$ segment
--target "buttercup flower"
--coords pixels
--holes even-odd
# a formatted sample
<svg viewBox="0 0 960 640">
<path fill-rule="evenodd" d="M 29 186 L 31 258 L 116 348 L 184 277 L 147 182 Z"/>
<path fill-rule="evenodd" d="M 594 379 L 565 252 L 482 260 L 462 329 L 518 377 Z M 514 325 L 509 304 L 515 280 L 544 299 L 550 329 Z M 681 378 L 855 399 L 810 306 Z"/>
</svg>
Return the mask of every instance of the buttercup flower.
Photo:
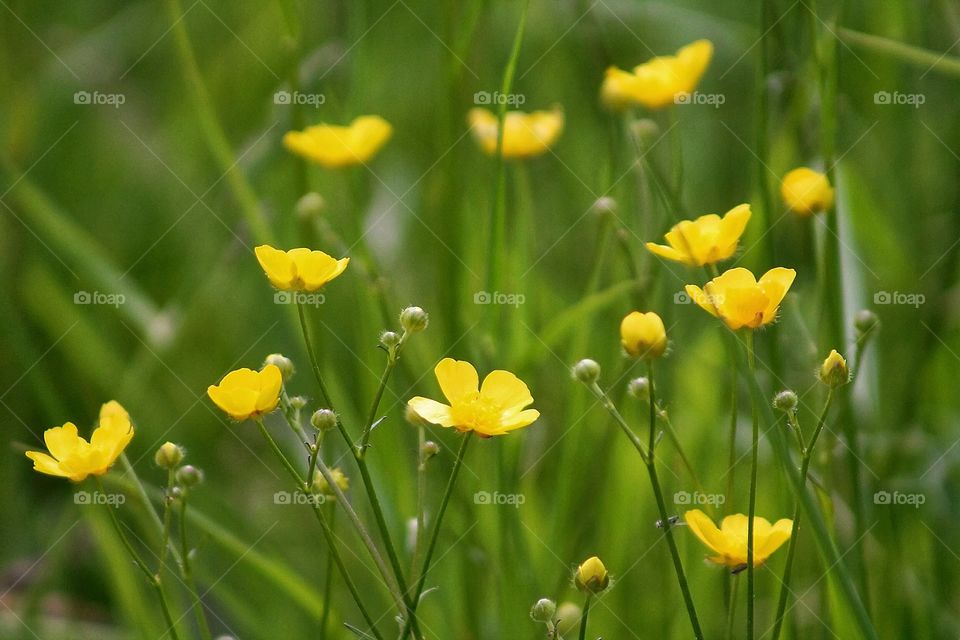
<svg viewBox="0 0 960 640">
<path fill-rule="evenodd" d="M 338 260 L 321 251 L 315 251 L 305 248 L 298 248 L 287 251 L 276 249 L 268 245 L 260 245 L 255 248 L 256 257 L 272 285 L 281 290 L 287 290 L 311 292 L 319 289 L 340 275 L 346 269 L 350 259 L 345 257 Z"/>
<path fill-rule="evenodd" d="M 826 175 L 805 167 L 801 167 L 793 170 L 784 176 L 781 186 L 781 194 L 786 204 L 790 210 L 799 215 L 806 216 L 827 210 L 833 205 L 834 197 L 834 191 L 830 184 Z"/>
<path fill-rule="evenodd" d="M 659 315 L 654 312 L 642 313 L 638 311 L 633 311 L 622 320 L 620 328 L 621 338 L 621 343 L 627 354 L 634 358 L 649 359 L 655 359 L 662 356 L 667 346 L 667 339 L 663 322 Z"/>
<path fill-rule="evenodd" d="M 502 435 L 531 424 L 540 417 L 539 411 L 525 408 L 534 401 L 526 385 L 512 373 L 502 370 L 496 370 L 489 373 L 480 387 L 477 371 L 469 362 L 445 358 L 435 368 L 435 374 L 449 405 L 419 396 L 410 399 L 407 404 L 415 413 L 428 422 L 445 427 L 454 427 L 463 432 L 472 431 L 484 437 Z"/>
<path fill-rule="evenodd" d="M 575 584 L 579 590 L 596 594 L 601 592 L 607 588 L 610 582 L 609 575 L 602 561 L 598 557 L 594 556 L 585 561 L 578 567 L 574 578 Z"/>
<path fill-rule="evenodd" d="M 555 142 L 563 130 L 564 118 L 562 110 L 557 106 L 550 110 L 544 110 L 527 113 L 520 111 L 508 111 L 504 121 L 503 154 L 504 159 L 523 158 L 537 156 L 547 151 Z M 468 121 L 474 137 L 487 155 L 496 155 L 498 128 L 497 116 L 489 110 L 475 107 L 468 112 Z"/>
<path fill-rule="evenodd" d="M 707 557 L 714 564 L 724 565 L 733 570 L 742 570 L 747 564 L 748 517 L 742 514 L 731 515 L 724 518 L 719 529 L 710 518 L 699 509 L 685 512 L 684 518 L 693 533 L 717 555 Z M 793 522 L 789 519 L 781 519 L 772 525 L 764 517 L 754 517 L 753 525 L 754 531 L 753 559 L 755 567 L 759 567 L 783 544 L 790 538 Z"/>
<path fill-rule="evenodd" d="M 101 406 L 98 427 L 94 430 L 89 442 L 78 435 L 77 427 L 69 421 L 62 426 L 48 429 L 44 432 L 44 438 L 49 454 L 38 451 L 27 451 L 26 456 L 34 461 L 34 470 L 45 474 L 67 478 L 74 482 L 79 482 L 91 475 L 99 476 L 106 473 L 132 439 L 134 432 L 128 413 L 117 401 L 111 401 Z"/>
<path fill-rule="evenodd" d="M 691 266 L 702 266 L 715 263 L 729 258 L 736 252 L 739 241 L 751 216 L 750 204 L 741 204 L 728 211 L 722 218 L 715 214 L 701 216 L 695 220 L 685 220 L 676 224 L 664 235 L 669 246 L 646 242 L 646 248 L 656 255 Z"/>
<path fill-rule="evenodd" d="M 792 284 L 796 274 L 793 269 L 779 267 L 770 270 L 757 281 L 752 273 L 747 269 L 738 267 L 729 270 L 707 283 L 703 289 L 695 285 L 686 285 L 685 289 L 692 300 L 705 310 L 722 320 L 730 329 L 735 330 L 745 327 L 753 329 L 774 321 L 779 305 Z"/>
<path fill-rule="evenodd" d="M 819 379 L 825 384 L 831 387 L 839 387 L 850 381 L 850 373 L 845 359 L 834 349 L 830 353 L 821 366 L 819 373 Z"/>
<path fill-rule="evenodd" d="M 208 386 L 207 394 L 214 403 L 234 420 L 241 421 L 268 413 L 274 410 L 278 405 L 282 383 L 282 377 L 279 367 L 268 363 L 260 372 L 245 368 L 235 370 L 227 374 L 218 385 Z"/>
<path fill-rule="evenodd" d="M 289 150 L 306 159 L 328 168 L 335 168 L 366 163 L 379 151 L 392 135 L 392 126 L 383 118 L 373 115 L 359 116 L 348 126 L 341 126 L 321 124 L 308 127 L 302 131 L 290 131 L 284 135 L 283 144 Z"/>
<path fill-rule="evenodd" d="M 635 105 L 641 105 L 649 109 L 658 109 L 677 102 L 679 97 L 691 93 L 696 87 L 712 58 L 713 46 L 710 41 L 701 39 L 678 50 L 675 56 L 658 56 L 634 68 L 632 73 L 613 66 L 607 69 L 601 91 L 601 98 L 607 107 L 618 110 Z"/>
</svg>

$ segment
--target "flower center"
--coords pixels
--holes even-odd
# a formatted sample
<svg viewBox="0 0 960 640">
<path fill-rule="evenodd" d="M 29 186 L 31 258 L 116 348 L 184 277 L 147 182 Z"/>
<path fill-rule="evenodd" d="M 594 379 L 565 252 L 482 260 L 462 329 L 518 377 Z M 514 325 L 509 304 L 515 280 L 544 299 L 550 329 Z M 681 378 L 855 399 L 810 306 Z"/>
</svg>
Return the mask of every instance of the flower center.
<svg viewBox="0 0 960 640">
<path fill-rule="evenodd" d="M 498 425 L 503 412 L 502 407 L 497 403 L 480 395 L 478 391 L 450 407 L 455 426 L 481 431 Z"/>
</svg>

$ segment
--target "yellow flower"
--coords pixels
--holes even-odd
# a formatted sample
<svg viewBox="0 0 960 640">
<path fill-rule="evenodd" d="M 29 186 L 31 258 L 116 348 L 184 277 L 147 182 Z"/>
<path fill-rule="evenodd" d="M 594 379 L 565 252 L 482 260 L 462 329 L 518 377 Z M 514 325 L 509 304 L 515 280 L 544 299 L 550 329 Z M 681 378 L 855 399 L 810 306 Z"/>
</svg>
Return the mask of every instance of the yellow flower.
<svg viewBox="0 0 960 640">
<path fill-rule="evenodd" d="M 709 517 L 700 510 L 697 509 L 685 512 L 684 518 L 693 533 L 708 547 L 718 555 L 707 557 L 711 562 L 729 567 L 734 570 L 742 570 L 747 564 L 748 516 L 741 514 L 730 515 L 724 518 L 719 529 Z M 772 525 L 763 517 L 754 517 L 753 525 L 754 529 L 754 567 L 759 567 L 783 544 L 790 538 L 793 522 L 789 519 L 781 519 Z"/>
<path fill-rule="evenodd" d="M 601 98 L 605 105 L 612 109 L 618 110 L 636 105 L 642 105 L 649 109 L 658 109 L 677 102 L 679 97 L 691 93 L 696 87 L 712 58 L 713 46 L 710 41 L 701 39 L 678 50 L 675 56 L 658 56 L 634 68 L 632 73 L 613 66 L 607 69 L 601 91 Z"/>
<path fill-rule="evenodd" d="M 659 315 L 654 312 L 642 313 L 638 311 L 633 311 L 622 320 L 620 328 L 622 346 L 631 357 L 645 359 L 655 359 L 662 356 L 667 346 L 667 339 L 664 324 Z"/>
<path fill-rule="evenodd" d="M 537 156 L 547 151 L 555 142 L 563 130 L 564 117 L 562 110 L 557 106 L 550 110 L 544 110 L 527 113 L 520 111 L 510 111 L 506 113 L 504 122 L 503 155 L 505 159 L 523 158 Z M 475 107 L 468 112 L 468 121 L 474 137 L 487 155 L 496 155 L 498 128 L 497 116 L 489 110 Z"/>
<path fill-rule="evenodd" d="M 319 289 L 343 273 L 349 262 L 349 258 L 336 259 L 321 251 L 312 251 L 306 248 L 298 248 L 287 251 L 276 249 L 268 245 L 261 245 L 255 248 L 256 257 L 272 285 L 279 289 L 311 292 Z"/>
<path fill-rule="evenodd" d="M 128 413 L 117 401 L 111 401 L 101 406 L 98 426 L 93 432 L 89 442 L 78 435 L 77 427 L 69 421 L 62 426 L 48 429 L 44 432 L 44 440 L 50 454 L 38 451 L 27 451 L 26 456 L 34 461 L 34 470 L 45 474 L 67 478 L 74 482 L 80 482 L 90 475 L 103 475 L 108 471 L 132 439 L 134 432 Z"/>
<path fill-rule="evenodd" d="M 245 368 L 235 370 L 227 374 L 218 385 L 208 386 L 207 394 L 214 403 L 234 420 L 241 421 L 268 413 L 274 410 L 278 405 L 282 383 L 282 377 L 279 367 L 268 363 L 260 372 Z"/>
<path fill-rule="evenodd" d="M 685 220 L 675 224 L 665 236 L 668 246 L 648 242 L 645 247 L 656 255 L 691 266 L 702 266 L 715 263 L 729 258 L 736 252 L 739 241 L 751 216 L 750 204 L 741 204 L 727 212 L 722 218 L 715 214 L 701 216 L 695 220 Z"/>
<path fill-rule="evenodd" d="M 825 384 L 831 387 L 839 387 L 849 382 L 850 378 L 849 370 L 846 361 L 836 350 L 832 350 L 821 366 L 819 373 L 819 379 Z"/>
<path fill-rule="evenodd" d="M 480 387 L 477 371 L 469 362 L 445 358 L 435 368 L 435 374 L 449 405 L 418 396 L 410 399 L 407 404 L 415 413 L 428 422 L 445 427 L 454 427 L 463 432 L 472 431 L 484 437 L 503 435 L 509 432 L 529 425 L 539 418 L 539 411 L 524 408 L 532 403 L 533 399 L 525 383 L 512 373 L 502 370 L 496 370 L 489 373 Z"/>
<path fill-rule="evenodd" d="M 284 135 L 283 144 L 289 150 L 306 159 L 328 168 L 334 168 L 362 164 L 370 160 L 390 138 L 392 134 L 392 126 L 381 117 L 372 115 L 358 117 L 348 126 L 341 126 L 322 124 L 311 126 L 302 131 L 290 131 Z"/>
<path fill-rule="evenodd" d="M 609 575 L 602 561 L 598 557 L 594 556 L 581 563 L 577 569 L 574 580 L 576 585 L 579 590 L 596 594 L 605 590 L 609 584 Z"/>
<path fill-rule="evenodd" d="M 801 167 L 793 170 L 784 176 L 781 186 L 781 194 L 786 204 L 790 210 L 799 215 L 804 216 L 827 210 L 832 206 L 834 199 L 834 192 L 826 175 L 805 167 Z"/>
<path fill-rule="evenodd" d="M 695 285 L 686 285 L 686 290 L 691 299 L 708 312 L 724 321 L 730 329 L 735 330 L 745 327 L 752 329 L 774 322 L 779 305 L 792 284 L 796 274 L 793 269 L 779 267 L 770 270 L 757 281 L 752 273 L 747 269 L 738 267 L 729 270 L 707 283 L 703 289 Z"/>
</svg>

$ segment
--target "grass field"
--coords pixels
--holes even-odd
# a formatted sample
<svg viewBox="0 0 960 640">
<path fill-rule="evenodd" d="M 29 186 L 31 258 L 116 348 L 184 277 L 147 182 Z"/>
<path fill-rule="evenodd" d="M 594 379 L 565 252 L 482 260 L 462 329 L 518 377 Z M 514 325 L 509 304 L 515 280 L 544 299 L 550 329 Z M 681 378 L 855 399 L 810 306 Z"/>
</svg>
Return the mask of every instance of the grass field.
<svg viewBox="0 0 960 640">
<path fill-rule="evenodd" d="M 523 638 L 955 638 L 960 636 L 960 587 L 958 334 L 960 5 L 949 0 L 712 2 L 705 0 L 335 0 L 100 2 L 0 1 L 0 425 L 0 639 L 356 638 L 518 639 Z M 75 482 L 34 472 L 24 452 L 44 449 L 43 431 L 72 421 L 85 437 L 110 399 L 129 411 L 136 434 L 109 472 Z M 493 383 L 470 402 L 449 396 L 454 430 L 406 408 L 413 396 L 444 400 L 433 369 L 447 357 L 514 374 L 527 384 L 538 420 L 491 438 Z M 657 105 L 600 99 L 610 66 L 626 70 L 700 40 L 713 43 L 701 72 L 675 68 L 692 83 Z M 771 557 L 714 563 L 685 514 L 695 508 L 715 520 L 735 513 L 800 523 Z M 725 257 L 686 264 L 649 252 L 676 223 L 744 204 L 753 212 Z M 758 293 L 715 285 L 756 328 L 710 316 L 686 288 L 740 266 L 759 276 L 778 266 L 797 272 L 775 314 L 752 315 Z M 235 368 L 261 369 L 267 354 L 283 354 L 296 369 L 260 419 L 231 421 L 207 392 Z M 320 289 L 298 280 L 281 284 L 253 250 L 308 248 L 351 259 L 345 271 Z M 386 141 L 343 143 L 344 130 L 325 135 L 312 162 L 285 134 L 322 123 L 345 125 L 368 114 L 390 123 Z M 796 167 L 812 167 L 833 185 L 833 201 L 804 216 L 782 199 L 781 180 Z M 658 313 L 669 341 L 632 349 L 620 323 L 633 310 Z M 204 481 L 157 467 L 154 454 L 166 440 L 180 445 Z M 342 470 L 349 482 L 316 491 L 297 485 L 314 467 Z M 594 555 L 609 574 L 577 589 L 578 566 Z M 338 412 L 312 457 L 314 410 Z M 542 112 L 531 142 L 531 130 L 507 111 Z M 834 348 L 847 362 L 835 376 L 820 367 Z M 772 405 L 782 390 L 796 392 L 796 411 Z M 344 143 L 339 162 L 323 156 Z"/>
</svg>

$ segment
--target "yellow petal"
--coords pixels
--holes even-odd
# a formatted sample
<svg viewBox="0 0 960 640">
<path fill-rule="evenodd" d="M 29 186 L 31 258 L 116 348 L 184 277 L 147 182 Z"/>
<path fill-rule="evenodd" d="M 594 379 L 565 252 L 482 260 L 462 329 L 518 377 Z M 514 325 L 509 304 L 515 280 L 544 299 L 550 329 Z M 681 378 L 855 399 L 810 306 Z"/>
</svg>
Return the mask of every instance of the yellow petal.
<svg viewBox="0 0 960 640">
<path fill-rule="evenodd" d="M 79 437 L 77 428 L 72 422 L 67 422 L 61 427 L 56 427 L 48 429 L 44 432 L 44 441 L 48 450 L 55 459 L 63 459 L 72 454 L 87 442 L 83 438 Z"/>
<path fill-rule="evenodd" d="M 44 474 L 61 477 L 69 477 L 70 474 L 62 469 L 57 461 L 46 453 L 35 451 L 29 451 L 24 454 L 34 462 L 34 470 Z"/>
<path fill-rule="evenodd" d="M 479 378 L 476 369 L 468 361 L 460 361 L 445 357 L 435 368 L 435 374 L 439 384 L 447 400 L 452 404 L 456 404 L 465 398 L 478 392 Z"/>
<path fill-rule="evenodd" d="M 293 256 L 293 260 L 296 266 L 296 274 L 303 283 L 305 291 L 314 291 L 320 288 L 341 274 L 349 262 L 348 258 L 337 260 L 322 251 L 307 251 Z"/>
<path fill-rule="evenodd" d="M 773 525 L 769 527 L 763 539 L 758 540 L 758 543 L 755 547 L 755 555 L 760 562 L 763 562 L 791 537 L 792 531 L 793 521 L 789 519 L 780 519 Z"/>
<path fill-rule="evenodd" d="M 258 393 L 248 388 L 243 388 L 210 386 L 207 391 L 208 395 L 217 406 L 235 420 L 243 420 L 253 415 L 256 411 L 256 404 L 258 397 Z"/>
<path fill-rule="evenodd" d="M 282 383 L 282 375 L 280 369 L 276 365 L 268 364 L 259 372 L 258 381 L 258 394 L 256 404 L 256 410 L 260 413 L 268 413 L 274 410 L 278 404 Z"/>
<path fill-rule="evenodd" d="M 727 212 L 723 218 L 720 227 L 720 233 L 717 243 L 719 253 L 723 256 L 719 259 L 725 259 L 731 256 L 736 250 L 737 245 L 751 217 L 751 210 L 749 204 L 742 204 Z"/>
<path fill-rule="evenodd" d="M 296 277 L 296 268 L 293 260 L 284 251 L 276 249 L 268 245 L 260 245 L 255 248 L 256 257 L 271 283 L 276 287 L 282 289 L 288 289 Z"/>
<path fill-rule="evenodd" d="M 699 509 L 696 509 L 685 512 L 684 519 L 692 532 L 708 547 L 715 552 L 724 555 L 727 551 L 727 543 L 724 534 L 719 530 L 711 519 Z"/>
<path fill-rule="evenodd" d="M 453 427 L 453 421 L 451 415 L 451 407 L 431 399 L 417 396 L 408 400 L 408 406 L 422 418 L 428 422 L 446 427 Z"/>
<path fill-rule="evenodd" d="M 537 420 L 540 416 L 540 411 L 533 409 L 527 409 L 516 413 L 510 417 L 502 420 L 500 428 L 496 433 L 496 435 L 504 434 L 514 430 L 528 426 Z"/>
<path fill-rule="evenodd" d="M 513 373 L 503 370 L 494 370 L 485 377 L 480 392 L 481 397 L 491 401 L 505 411 L 521 409 L 532 403 L 533 399 L 526 384 Z"/>
<path fill-rule="evenodd" d="M 763 316 L 763 323 L 772 322 L 775 318 L 778 307 L 795 279 L 796 273 L 793 269 L 778 267 L 770 270 L 762 276 L 758 284 L 767 298 L 767 302 Z"/>
<path fill-rule="evenodd" d="M 695 262 L 691 259 L 687 253 L 672 247 L 663 245 L 659 245 L 648 241 L 645 245 L 650 252 L 656 255 L 691 266 L 695 266 Z"/>
<path fill-rule="evenodd" d="M 698 286 L 694 285 L 685 285 L 685 290 L 691 301 L 692 301 L 705 310 L 714 316 L 718 316 L 719 312 L 717 307 L 712 300 L 711 297 Z"/>
</svg>

